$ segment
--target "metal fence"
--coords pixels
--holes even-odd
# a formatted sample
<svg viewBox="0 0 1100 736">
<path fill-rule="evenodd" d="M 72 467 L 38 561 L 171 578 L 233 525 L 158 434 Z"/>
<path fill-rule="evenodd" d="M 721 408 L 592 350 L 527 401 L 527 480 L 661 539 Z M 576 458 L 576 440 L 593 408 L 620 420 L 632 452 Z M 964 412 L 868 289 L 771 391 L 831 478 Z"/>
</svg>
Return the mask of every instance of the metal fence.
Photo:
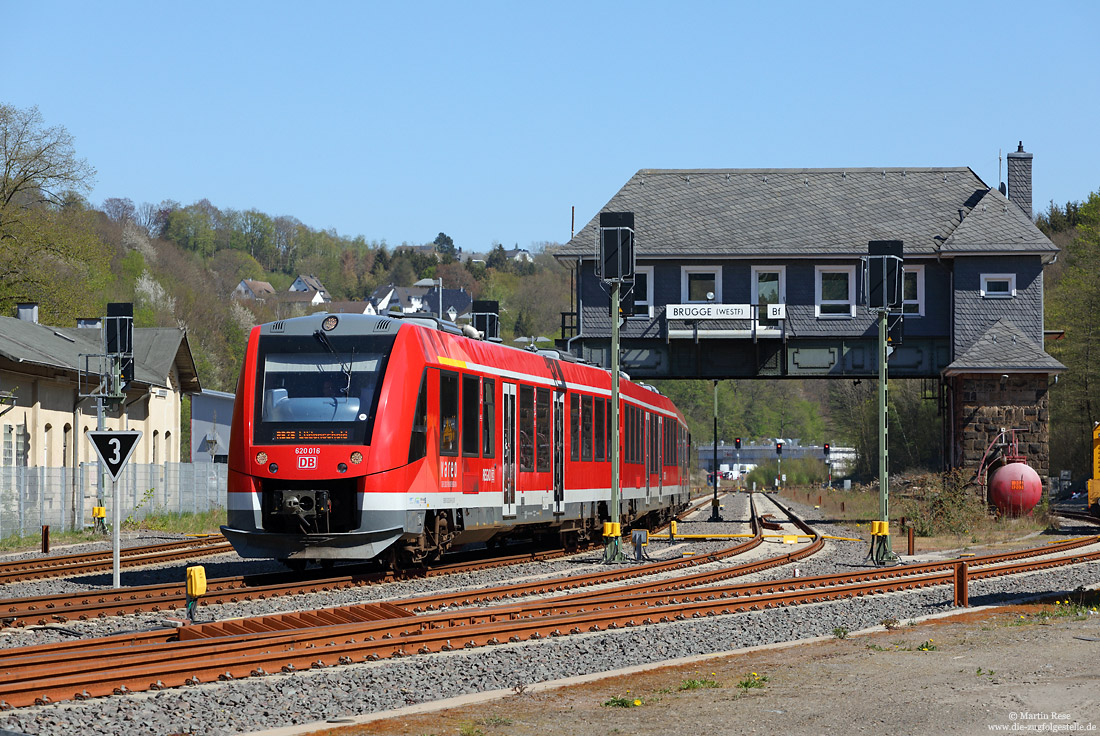
<svg viewBox="0 0 1100 736">
<path fill-rule="evenodd" d="M 92 508 L 100 504 L 98 463 L 83 463 L 75 469 L 67 467 L 0 467 L 0 537 L 37 532 L 45 524 L 56 530 L 77 530 L 92 526 Z M 131 463 L 126 466 L 115 485 L 120 498 L 122 519 L 140 520 L 152 514 L 168 512 L 201 512 L 226 506 L 227 465 L 223 463 L 170 463 L 153 465 Z M 112 516 L 112 480 L 104 474 L 103 503 L 108 509 L 108 524 Z"/>
</svg>

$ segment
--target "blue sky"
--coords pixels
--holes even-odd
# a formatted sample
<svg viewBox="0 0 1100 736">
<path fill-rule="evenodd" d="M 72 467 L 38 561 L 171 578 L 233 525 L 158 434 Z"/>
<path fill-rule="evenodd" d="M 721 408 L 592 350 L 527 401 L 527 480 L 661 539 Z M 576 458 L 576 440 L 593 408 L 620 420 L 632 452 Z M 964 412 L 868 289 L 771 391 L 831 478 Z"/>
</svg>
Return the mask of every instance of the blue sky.
<svg viewBox="0 0 1100 736">
<path fill-rule="evenodd" d="M 129 196 L 137 204 L 171 198 L 187 205 L 206 196 L 218 207 L 294 216 L 313 227 L 395 244 L 428 242 L 444 230 L 466 251 L 569 240 L 572 206 L 578 231 L 639 168 L 969 166 L 991 186 L 998 182 L 998 150 L 1013 151 L 1019 139 L 1033 155 L 1035 206 L 1083 199 L 1100 187 L 1099 2 L 783 2 L 742 4 L 731 2 L 265 2 L 107 3 L 0 0 L 6 67 L 0 79 L 0 101 L 20 107 L 38 106 L 48 125 L 63 125 L 74 135 L 78 152 L 99 171 L 90 201 Z"/>
</svg>

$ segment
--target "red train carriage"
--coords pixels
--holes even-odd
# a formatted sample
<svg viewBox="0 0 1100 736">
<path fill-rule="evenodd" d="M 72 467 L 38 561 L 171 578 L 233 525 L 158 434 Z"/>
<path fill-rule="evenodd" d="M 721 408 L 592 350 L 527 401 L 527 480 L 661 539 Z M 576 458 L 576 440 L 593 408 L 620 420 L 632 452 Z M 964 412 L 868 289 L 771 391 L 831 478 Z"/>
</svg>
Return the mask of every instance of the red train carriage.
<svg viewBox="0 0 1100 736">
<path fill-rule="evenodd" d="M 308 560 L 369 559 L 384 555 L 406 565 L 439 556 L 449 548 L 475 542 L 496 543 L 507 537 L 558 534 L 568 544 L 583 536 L 597 538 L 609 514 L 611 475 L 610 372 L 566 359 L 556 352 L 522 350 L 471 338 L 450 323 L 383 316 L 321 314 L 266 324 L 252 329 L 238 384 L 229 455 L 228 519 L 222 531 L 242 557 L 280 558 L 295 568 Z M 688 435 L 683 417 L 671 402 L 651 388 L 620 381 L 622 522 L 639 524 L 667 518 L 687 502 Z"/>
</svg>

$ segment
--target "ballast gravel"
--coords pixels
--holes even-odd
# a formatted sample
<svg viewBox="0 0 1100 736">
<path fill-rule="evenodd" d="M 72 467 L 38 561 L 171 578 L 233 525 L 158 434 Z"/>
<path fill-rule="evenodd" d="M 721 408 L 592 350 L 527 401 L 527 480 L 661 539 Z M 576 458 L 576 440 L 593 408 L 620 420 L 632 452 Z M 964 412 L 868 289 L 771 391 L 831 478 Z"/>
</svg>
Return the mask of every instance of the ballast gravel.
<svg viewBox="0 0 1100 736">
<path fill-rule="evenodd" d="M 561 637 L 546 640 L 275 675 L 161 691 L 19 709 L 0 714 L 0 729 L 30 734 L 197 734 L 213 736 L 344 718 L 460 695 L 496 689 L 521 689 L 536 682 L 707 653 L 857 630 L 894 618 L 902 621 L 951 609 L 953 592 L 949 585 L 907 593 L 896 593 L 841 601 Z M 1055 595 L 1100 582 L 1100 563 L 1088 563 L 1005 579 L 969 582 L 971 605 L 985 605 L 1037 595 Z M 760 574 L 771 578 L 791 577 L 795 566 L 803 576 L 865 568 L 866 545 L 836 541 L 814 557 Z M 261 614 L 266 607 L 282 602 L 282 609 L 339 605 L 335 595 L 320 603 L 315 600 L 280 599 L 201 609 L 212 618 Z M 453 578 L 435 578 L 398 584 L 402 592 L 386 587 L 352 589 L 360 596 L 384 592 L 387 598 L 460 586 Z M 88 623 L 88 636 L 106 634 L 111 626 L 132 629 L 149 622 L 149 617 L 128 617 Z M 478 574 L 470 584 L 490 585 L 482 575 L 499 576 L 499 585 L 549 570 L 544 563 L 523 574 L 514 568 Z M 801 510 L 804 518 L 825 534 L 850 535 L 851 531 L 814 519 L 812 510 Z M 39 644 L 59 632 L 42 631 L 7 634 L 18 637 L 31 636 Z M 744 519 L 743 507 L 727 499 L 724 516 Z M 565 568 L 592 567 L 575 563 L 555 563 Z M 685 534 L 701 529 L 693 524 L 681 526 Z M 651 555 L 667 543 L 651 542 Z M 5 587 L 0 596 L 11 596 Z"/>
</svg>

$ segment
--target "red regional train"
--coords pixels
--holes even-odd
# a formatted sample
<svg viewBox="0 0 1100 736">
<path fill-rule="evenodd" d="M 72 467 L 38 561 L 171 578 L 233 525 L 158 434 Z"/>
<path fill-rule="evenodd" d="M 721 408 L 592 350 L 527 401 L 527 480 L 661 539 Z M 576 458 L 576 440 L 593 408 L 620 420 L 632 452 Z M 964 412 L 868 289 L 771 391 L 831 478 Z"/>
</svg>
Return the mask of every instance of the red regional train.
<svg viewBox="0 0 1100 736">
<path fill-rule="evenodd" d="M 278 559 L 295 569 L 310 561 L 382 559 L 391 565 L 409 565 L 439 558 L 448 549 L 480 541 L 492 547 L 510 538 L 558 535 L 566 545 L 601 536 L 611 500 L 611 372 L 553 351 L 520 349 L 476 338 L 476 331 L 433 319 L 347 314 L 319 314 L 264 324 L 251 331 L 239 380 L 230 440 L 227 524 L 221 529 L 241 557 Z M 620 382 L 621 525 L 646 525 L 668 519 L 687 504 L 690 437 L 683 417 L 670 400 L 648 387 L 624 380 Z"/>
</svg>

